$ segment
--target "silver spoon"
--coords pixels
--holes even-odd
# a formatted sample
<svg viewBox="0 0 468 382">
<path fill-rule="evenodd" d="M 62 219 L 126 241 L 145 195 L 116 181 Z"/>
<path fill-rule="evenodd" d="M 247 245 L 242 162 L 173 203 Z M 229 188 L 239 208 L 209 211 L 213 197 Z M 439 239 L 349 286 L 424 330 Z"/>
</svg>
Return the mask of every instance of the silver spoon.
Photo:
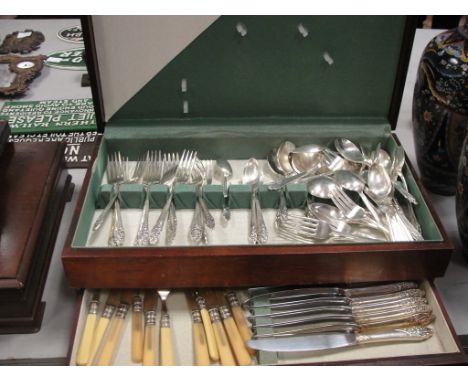
<svg viewBox="0 0 468 382">
<path fill-rule="evenodd" d="M 346 159 L 352 162 L 359 163 L 359 164 L 368 165 L 368 162 L 363 153 L 358 146 L 348 139 L 344 138 L 337 138 L 334 142 L 336 150 Z"/>
<path fill-rule="evenodd" d="M 335 179 L 338 185 L 347 190 L 356 192 L 360 197 L 376 222 L 384 233 L 388 235 L 388 231 L 382 223 L 379 215 L 369 199 L 364 195 L 365 183 L 358 175 L 346 170 L 336 170 L 335 173 Z"/>
<path fill-rule="evenodd" d="M 260 183 L 260 171 L 258 161 L 254 158 L 250 158 L 244 168 L 242 180 L 242 184 L 248 184 L 252 185 L 251 211 L 251 215 L 249 235 L 249 241 L 254 244 L 265 243 L 268 238 L 268 234 L 261 210 L 260 203 L 257 196 L 259 183 Z"/>
<path fill-rule="evenodd" d="M 294 169 L 291 166 L 289 159 L 289 154 L 297 148 L 294 143 L 287 141 L 283 141 L 280 145 L 276 151 L 276 161 L 278 165 L 277 167 L 283 175 L 289 175 L 294 173 Z"/>
<path fill-rule="evenodd" d="M 233 172 L 232 168 L 230 164 L 227 160 L 221 159 L 217 159 L 215 169 L 217 175 L 223 179 L 223 210 L 222 215 L 226 220 L 230 220 L 231 213 L 229 207 L 229 193 L 227 181 L 232 177 Z"/>
<path fill-rule="evenodd" d="M 318 168 L 322 160 L 320 153 L 324 150 L 323 146 L 312 144 L 302 146 L 295 149 L 289 153 L 289 162 L 296 173 L 300 173 L 309 172 L 313 170 Z"/>
<path fill-rule="evenodd" d="M 382 165 L 376 162 L 370 166 L 368 173 L 367 180 L 368 188 L 371 194 L 373 199 L 377 202 L 382 202 L 389 198 L 389 197 L 393 192 L 393 187 L 392 182 L 388 173 Z"/>
</svg>

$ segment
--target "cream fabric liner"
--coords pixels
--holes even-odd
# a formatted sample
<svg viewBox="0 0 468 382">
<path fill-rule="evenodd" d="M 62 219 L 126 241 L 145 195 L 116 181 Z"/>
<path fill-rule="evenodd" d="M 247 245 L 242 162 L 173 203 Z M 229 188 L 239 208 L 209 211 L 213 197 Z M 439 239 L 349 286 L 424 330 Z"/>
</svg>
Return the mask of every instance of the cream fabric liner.
<svg viewBox="0 0 468 382">
<path fill-rule="evenodd" d="M 458 348 L 433 292 L 428 282 L 426 282 L 422 285 L 426 291 L 426 297 L 433 310 L 436 319 L 430 326 L 434 331 L 434 335 L 428 340 L 417 343 L 402 343 L 366 346 L 331 351 L 327 354 L 295 353 L 278 353 L 278 364 L 316 363 L 327 362 L 334 362 L 356 360 L 374 359 L 392 357 L 424 355 L 443 353 L 452 353 L 459 352 Z"/>
<path fill-rule="evenodd" d="M 92 16 L 98 62 L 100 73 L 106 123 L 115 112 L 148 82 L 219 17 L 214 15 L 206 16 L 196 15 L 188 16 L 117 16 Z"/>
<path fill-rule="evenodd" d="M 460 352 L 440 309 L 429 283 L 423 283 L 429 303 L 432 307 L 437 320 L 431 326 L 435 332 L 431 339 L 418 343 L 402 343 L 386 345 L 376 345 L 337 350 L 328 354 L 314 355 L 303 353 L 278 354 L 278 364 L 286 364 L 324 362 L 333 362 L 407 356 L 436 354 L 441 353 L 453 353 Z M 173 332 L 175 359 L 176 365 L 193 365 L 193 348 L 190 310 L 183 292 L 175 292 L 168 298 L 168 309 L 170 313 Z M 131 362 L 131 310 L 127 316 L 124 334 L 113 365 L 138 365 Z M 76 354 L 85 322 L 88 303 L 92 296 L 89 290 L 85 290 L 80 310 L 78 323 L 74 339 L 70 365 L 76 365 Z M 107 295 L 103 293 L 101 300 L 100 314 L 104 307 Z M 158 311 L 158 323 L 161 316 Z"/>
<path fill-rule="evenodd" d="M 173 339 L 175 364 L 179 366 L 193 366 L 194 360 L 190 308 L 183 292 L 173 292 L 167 301 L 167 305 L 171 320 Z M 140 364 L 133 363 L 131 359 L 131 309 L 127 316 L 125 326 L 124 333 L 114 361 L 114 365 L 122 365 L 139 366 Z M 74 339 L 70 365 L 76 365 L 76 355 L 86 318 L 88 304 L 93 294 L 88 290 L 86 290 L 83 297 L 82 303 L 80 308 L 79 319 Z M 102 293 L 99 315 L 104 308 L 105 302 L 107 297 L 107 293 Z M 161 304 L 158 302 L 157 324 L 159 325 Z M 159 331 L 157 331 L 157 337 L 159 335 Z M 159 336 L 157 342 L 159 344 Z"/>
</svg>

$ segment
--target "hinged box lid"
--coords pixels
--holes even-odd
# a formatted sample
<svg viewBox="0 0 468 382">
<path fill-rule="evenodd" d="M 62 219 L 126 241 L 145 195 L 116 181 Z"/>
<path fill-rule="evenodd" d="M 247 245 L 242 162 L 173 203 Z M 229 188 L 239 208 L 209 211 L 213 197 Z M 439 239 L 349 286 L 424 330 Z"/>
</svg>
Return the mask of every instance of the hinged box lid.
<svg viewBox="0 0 468 382">
<path fill-rule="evenodd" d="M 172 121 L 183 123 L 213 119 L 328 119 L 346 122 L 357 120 L 374 120 L 395 127 L 415 28 L 415 18 L 401 16 L 94 16 L 83 19 L 89 70 L 94 81 L 94 94 L 99 127 L 131 124 L 137 126 L 143 122 Z"/>
</svg>

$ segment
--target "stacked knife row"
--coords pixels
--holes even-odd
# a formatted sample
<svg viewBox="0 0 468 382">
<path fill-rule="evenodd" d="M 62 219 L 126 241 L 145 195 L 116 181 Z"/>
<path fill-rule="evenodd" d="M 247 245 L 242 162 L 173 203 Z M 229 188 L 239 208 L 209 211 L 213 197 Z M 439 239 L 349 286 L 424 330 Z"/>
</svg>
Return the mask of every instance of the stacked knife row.
<svg viewBox="0 0 468 382">
<path fill-rule="evenodd" d="M 254 334 L 253 339 L 247 343 L 249 347 L 260 351 L 279 352 L 313 352 L 358 345 L 367 343 L 405 341 L 422 341 L 432 337 L 432 330 L 427 327 L 435 318 L 425 296 L 425 292 L 412 282 L 395 283 L 357 288 L 305 288 L 278 290 L 270 290 L 266 288 L 250 289 L 250 298 L 244 302 L 244 306 L 252 312 L 250 318 Z"/>
<path fill-rule="evenodd" d="M 142 364 L 146 366 L 158 365 L 167 366 L 174 365 L 174 351 L 170 321 L 166 319 L 163 326 L 163 315 L 161 315 L 161 331 L 159 337 L 159 350 L 156 330 L 157 318 L 157 304 L 156 291 L 146 290 L 144 294 L 137 291 L 128 290 L 124 291 L 111 291 L 104 306 L 100 306 L 102 293 L 95 291 L 87 307 L 87 315 L 76 356 L 76 365 L 97 365 L 104 366 L 113 365 L 130 311 L 132 324 L 131 337 L 131 358 L 133 363 Z M 253 336 L 240 303 L 235 292 L 210 291 L 185 292 L 185 296 L 189 305 L 192 324 L 194 363 L 198 366 L 206 366 L 212 364 L 219 364 L 225 366 L 250 365 L 256 352 L 245 345 Z M 167 331 L 168 335 L 163 335 L 163 330 Z"/>
</svg>

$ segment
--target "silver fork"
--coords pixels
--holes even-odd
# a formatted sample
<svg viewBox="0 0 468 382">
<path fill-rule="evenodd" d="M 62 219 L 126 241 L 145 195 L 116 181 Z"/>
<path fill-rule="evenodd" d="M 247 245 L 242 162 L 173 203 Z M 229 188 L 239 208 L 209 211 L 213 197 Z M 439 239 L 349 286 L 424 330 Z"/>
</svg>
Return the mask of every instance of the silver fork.
<svg viewBox="0 0 468 382">
<path fill-rule="evenodd" d="M 129 182 L 128 169 L 128 160 L 121 157 L 120 153 L 114 155 L 114 159 L 108 163 L 109 172 L 111 176 L 111 179 L 122 179 L 114 183 L 114 190 L 115 196 L 113 204 L 114 208 L 113 216 L 108 243 L 111 246 L 121 246 L 124 244 L 125 236 L 125 231 L 123 226 L 120 208 L 120 201 L 119 197 L 120 193 L 120 183 Z"/>
<path fill-rule="evenodd" d="M 170 204 L 167 218 L 166 233 L 166 237 L 165 241 L 168 245 L 172 243 L 176 235 L 177 225 L 177 219 L 175 205 L 173 198 Z M 179 161 L 179 153 L 173 154 L 168 155 L 167 161 L 167 165 L 169 169 L 173 168 L 177 168 Z"/>
<path fill-rule="evenodd" d="M 124 174 L 121 170 L 120 172 L 117 163 L 122 161 L 120 152 L 115 152 L 117 153 L 112 154 L 107 157 L 107 165 L 106 169 L 107 179 L 108 184 L 113 184 L 114 188 L 114 195 L 110 199 L 104 209 L 98 217 L 93 226 L 93 231 L 99 230 L 102 226 L 109 212 L 113 206 L 119 195 L 119 184 L 124 181 Z"/>
<path fill-rule="evenodd" d="M 211 183 L 212 179 L 212 167 L 210 171 L 210 161 L 201 161 L 197 160 L 194 169 L 192 176 L 192 182 L 196 184 L 196 189 L 197 197 L 195 209 L 190 227 L 189 235 L 192 241 L 196 243 L 202 242 L 207 243 L 208 238 L 206 233 L 205 226 L 211 229 L 215 228 L 215 221 L 208 208 L 203 198 L 203 185 L 206 183 Z"/>
<path fill-rule="evenodd" d="M 355 203 L 340 187 L 335 187 L 331 194 L 331 198 L 333 202 L 343 213 L 348 219 L 361 219 L 368 218 L 366 211 L 360 206 Z"/>
<path fill-rule="evenodd" d="M 144 185 L 145 198 L 144 205 L 134 245 L 137 246 L 145 246 L 149 244 L 149 225 L 148 221 L 149 217 L 149 197 L 151 184 L 160 181 L 162 174 L 163 165 L 161 155 L 161 151 L 155 152 L 148 151 L 145 160 L 142 160 L 136 165 L 140 167 L 139 172 L 136 171 L 138 176 L 138 181 Z"/>
<path fill-rule="evenodd" d="M 278 227 L 277 227 L 279 236 L 288 239 L 305 243 L 315 243 L 316 240 L 323 240 L 328 239 L 331 235 L 331 229 L 329 225 L 322 221 L 314 218 L 293 214 L 289 214 L 287 218 L 278 222 Z"/>
<path fill-rule="evenodd" d="M 149 240 L 151 245 L 155 245 L 158 241 L 168 215 L 172 202 L 174 191 L 174 185 L 177 181 L 183 183 L 188 181 L 196 159 L 196 152 L 184 150 L 177 166 L 173 167 L 166 172 L 163 177 L 163 183 L 169 186 L 169 195 L 167 200 L 156 223 L 151 230 Z"/>
</svg>

